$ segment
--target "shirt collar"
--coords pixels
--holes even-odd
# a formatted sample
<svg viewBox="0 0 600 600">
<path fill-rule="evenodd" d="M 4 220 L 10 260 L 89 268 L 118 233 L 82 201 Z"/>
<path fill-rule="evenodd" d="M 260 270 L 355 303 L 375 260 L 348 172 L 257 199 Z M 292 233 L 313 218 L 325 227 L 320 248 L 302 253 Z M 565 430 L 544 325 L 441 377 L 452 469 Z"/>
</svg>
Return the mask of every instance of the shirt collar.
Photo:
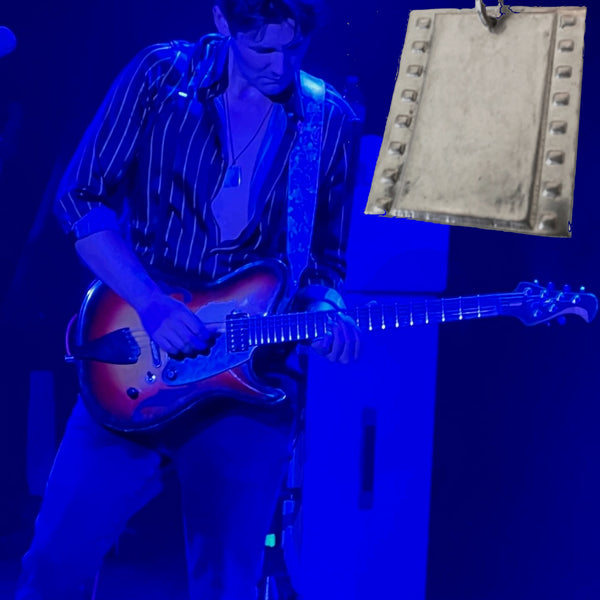
<svg viewBox="0 0 600 600">
<path fill-rule="evenodd" d="M 199 100 L 207 100 L 223 94 L 227 86 L 228 74 L 227 70 L 230 44 L 230 38 L 214 33 L 202 37 L 197 43 L 192 60 L 193 78 L 197 92 Z M 304 109 L 301 92 L 300 73 L 298 72 L 293 82 L 275 101 L 282 105 L 288 117 L 298 120 L 304 120 Z"/>
</svg>

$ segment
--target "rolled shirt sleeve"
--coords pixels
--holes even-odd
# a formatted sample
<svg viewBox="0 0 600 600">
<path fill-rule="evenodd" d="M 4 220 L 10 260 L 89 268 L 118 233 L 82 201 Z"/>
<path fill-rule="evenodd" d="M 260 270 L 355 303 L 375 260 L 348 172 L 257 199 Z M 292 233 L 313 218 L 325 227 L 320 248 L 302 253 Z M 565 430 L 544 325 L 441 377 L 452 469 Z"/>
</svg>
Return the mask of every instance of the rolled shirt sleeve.
<svg viewBox="0 0 600 600">
<path fill-rule="evenodd" d="M 119 75 L 82 139 L 61 181 L 54 207 L 54 211 L 65 232 L 74 234 L 77 239 L 105 229 L 119 229 L 118 215 L 121 209 L 120 202 L 121 195 L 115 193 L 118 185 L 124 177 L 136 154 L 138 142 L 148 117 L 151 105 L 161 81 L 173 65 L 176 53 L 170 44 L 158 44 L 141 51 Z"/>
</svg>

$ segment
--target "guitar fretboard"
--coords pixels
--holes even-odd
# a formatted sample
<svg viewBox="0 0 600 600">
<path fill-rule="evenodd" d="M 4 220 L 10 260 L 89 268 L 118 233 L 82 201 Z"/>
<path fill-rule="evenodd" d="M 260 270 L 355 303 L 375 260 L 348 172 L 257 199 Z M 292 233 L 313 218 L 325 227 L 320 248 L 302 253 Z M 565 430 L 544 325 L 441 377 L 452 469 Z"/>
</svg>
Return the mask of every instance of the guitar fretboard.
<svg viewBox="0 0 600 600">
<path fill-rule="evenodd" d="M 373 303 L 343 311 L 352 318 L 360 329 L 366 331 L 380 330 L 498 316 L 516 310 L 522 305 L 523 293 L 509 293 L 452 298 L 448 299 L 430 299 L 413 302 L 382 305 Z M 334 312 L 323 311 L 261 316 L 233 315 L 227 319 L 228 344 L 231 351 L 239 351 L 254 346 L 316 339 L 325 335 Z"/>
</svg>

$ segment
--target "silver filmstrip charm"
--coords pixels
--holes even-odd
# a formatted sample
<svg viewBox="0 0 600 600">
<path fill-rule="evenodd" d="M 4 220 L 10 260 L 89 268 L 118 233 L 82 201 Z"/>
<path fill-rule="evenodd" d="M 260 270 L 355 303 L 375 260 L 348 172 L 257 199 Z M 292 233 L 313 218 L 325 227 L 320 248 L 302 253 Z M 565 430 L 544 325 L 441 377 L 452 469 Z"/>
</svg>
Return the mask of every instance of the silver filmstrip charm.
<svg viewBox="0 0 600 600">
<path fill-rule="evenodd" d="M 477 2 L 477 9 L 463 10 L 448 9 L 411 11 L 392 103 L 365 213 L 391 216 L 435 222 L 558 237 L 570 237 L 582 79 L 586 7 L 496 7 L 481 11 L 482 2 Z"/>
</svg>

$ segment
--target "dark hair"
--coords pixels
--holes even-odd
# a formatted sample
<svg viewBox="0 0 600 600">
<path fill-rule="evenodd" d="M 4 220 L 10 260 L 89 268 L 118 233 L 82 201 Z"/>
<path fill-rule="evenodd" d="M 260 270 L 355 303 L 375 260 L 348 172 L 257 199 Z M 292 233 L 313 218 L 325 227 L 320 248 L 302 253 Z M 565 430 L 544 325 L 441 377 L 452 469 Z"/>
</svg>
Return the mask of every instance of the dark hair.
<svg viewBox="0 0 600 600">
<path fill-rule="evenodd" d="M 322 24 L 325 11 L 324 0 L 215 0 L 216 5 L 220 8 L 228 23 L 232 35 L 242 32 L 257 31 L 270 24 L 279 24 L 289 19 L 294 21 L 298 30 L 305 36 Z"/>
</svg>

